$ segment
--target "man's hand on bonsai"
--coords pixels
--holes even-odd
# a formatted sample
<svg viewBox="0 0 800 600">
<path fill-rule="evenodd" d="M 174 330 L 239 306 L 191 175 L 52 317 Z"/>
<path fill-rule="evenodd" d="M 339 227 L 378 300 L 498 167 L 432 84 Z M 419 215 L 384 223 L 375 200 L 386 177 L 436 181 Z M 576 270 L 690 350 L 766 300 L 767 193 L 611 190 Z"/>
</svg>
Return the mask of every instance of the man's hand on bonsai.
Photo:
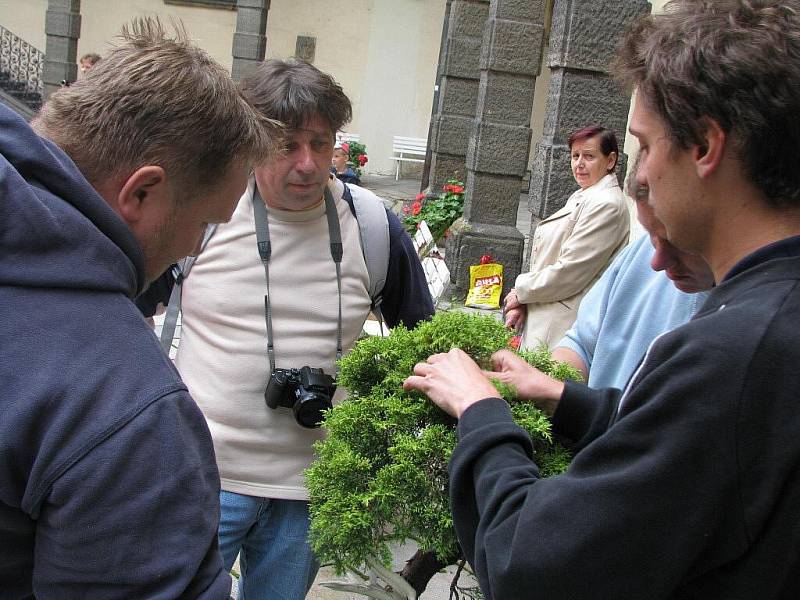
<svg viewBox="0 0 800 600">
<path fill-rule="evenodd" d="M 495 371 L 484 371 L 485 376 L 496 379 L 515 388 L 519 399 L 532 402 L 551 417 L 554 413 L 564 389 L 564 383 L 552 378 L 530 365 L 518 355 L 508 350 L 501 350 L 491 355 Z"/>
<path fill-rule="evenodd" d="M 485 398 L 498 397 L 498 393 L 489 378 L 494 378 L 516 387 L 520 399 L 532 401 L 551 416 L 554 412 L 563 390 L 563 383 L 550 378 L 510 351 L 502 350 L 492 355 L 495 371 L 484 371 L 462 350 L 455 348 L 446 353 L 432 355 L 426 362 L 415 365 L 414 374 L 406 379 L 402 387 L 407 390 L 415 389 L 424 393 L 443 410 L 458 418 L 473 404 Z"/>
</svg>

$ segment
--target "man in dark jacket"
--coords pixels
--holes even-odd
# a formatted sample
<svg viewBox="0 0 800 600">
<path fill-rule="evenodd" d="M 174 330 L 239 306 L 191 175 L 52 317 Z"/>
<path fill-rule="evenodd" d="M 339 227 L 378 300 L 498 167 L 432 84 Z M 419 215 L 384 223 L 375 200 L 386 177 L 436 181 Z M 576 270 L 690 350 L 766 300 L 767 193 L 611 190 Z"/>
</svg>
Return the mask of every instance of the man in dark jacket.
<svg viewBox="0 0 800 600">
<path fill-rule="evenodd" d="M 575 458 L 565 474 L 540 480 L 528 435 L 513 423 L 508 408 L 475 364 L 460 349 L 431 357 L 406 382 L 406 387 L 421 390 L 458 419 L 459 442 L 450 463 L 452 507 L 459 539 L 488 599 L 512 600 L 533 597 L 549 599 L 734 598 L 787 599 L 800 597 L 800 308 L 800 173 L 795 152 L 800 142 L 800 2 L 796 0 L 683 0 L 669 4 L 665 14 L 645 18 L 627 34 L 619 62 L 621 77 L 638 90 L 630 130 L 641 146 L 640 182 L 649 187 L 651 205 L 671 244 L 705 258 L 719 283 L 692 321 L 656 339 L 625 389 L 593 391 L 579 384 L 554 382 L 506 351 L 495 355 L 496 377 L 515 385 L 522 398 L 531 399 L 552 414 L 554 430 L 575 441 Z"/>
<path fill-rule="evenodd" d="M 250 167 L 271 153 L 274 126 L 258 114 L 237 92 L 226 72 L 203 52 L 190 44 L 181 30 L 171 39 L 157 20 L 144 19 L 122 33 L 126 39 L 80 81 L 55 93 L 33 123 L 38 135 L 19 117 L 0 104 L 0 598 L 228 598 L 231 581 L 222 569 L 217 540 L 219 478 L 209 431 L 202 415 L 131 299 L 175 260 L 193 251 L 208 223 L 227 221 L 244 189 Z"/>
</svg>

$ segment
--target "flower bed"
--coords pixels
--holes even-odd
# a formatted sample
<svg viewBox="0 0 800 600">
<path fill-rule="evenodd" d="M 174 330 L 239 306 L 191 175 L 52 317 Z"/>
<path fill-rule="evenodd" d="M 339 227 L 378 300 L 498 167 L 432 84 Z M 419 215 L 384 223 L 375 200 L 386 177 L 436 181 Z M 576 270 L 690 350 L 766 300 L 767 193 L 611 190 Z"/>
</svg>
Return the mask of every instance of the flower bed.
<svg viewBox="0 0 800 600">
<path fill-rule="evenodd" d="M 462 216 L 463 212 L 464 192 L 464 184 L 456 180 L 450 180 L 443 186 L 443 190 L 438 196 L 431 198 L 426 198 L 424 194 L 418 194 L 412 204 L 403 207 L 403 223 L 409 234 L 413 237 L 420 222 L 424 220 L 428 225 L 435 241 L 441 239 L 455 220 Z"/>
</svg>

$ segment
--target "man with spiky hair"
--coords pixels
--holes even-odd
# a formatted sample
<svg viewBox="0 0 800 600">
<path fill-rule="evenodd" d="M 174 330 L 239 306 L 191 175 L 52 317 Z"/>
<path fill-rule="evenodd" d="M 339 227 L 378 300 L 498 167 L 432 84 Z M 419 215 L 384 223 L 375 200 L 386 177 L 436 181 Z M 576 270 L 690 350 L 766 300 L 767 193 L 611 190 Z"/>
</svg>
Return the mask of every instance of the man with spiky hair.
<svg viewBox="0 0 800 600">
<path fill-rule="evenodd" d="M 625 37 L 618 65 L 621 78 L 638 91 L 629 131 L 640 141 L 642 157 L 637 177 L 649 190 L 648 204 L 669 242 L 706 260 L 718 283 L 698 313 L 686 324 L 655 339 L 624 390 L 592 390 L 576 383 L 555 383 L 507 352 L 495 355 L 496 375 L 552 414 L 554 429 L 575 442 L 576 456 L 565 474 L 540 480 L 528 436 L 512 422 L 510 412 L 479 368 L 460 349 L 428 358 L 405 383 L 407 388 L 420 389 L 459 420 L 459 442 L 450 461 L 451 500 L 458 537 L 488 599 L 511 600 L 534 596 L 548 599 L 735 598 L 784 599 L 800 598 L 800 327 L 800 176 L 796 155 L 800 136 L 800 0 L 678 0 L 668 4 L 664 13 L 643 18 Z"/>
<path fill-rule="evenodd" d="M 15 114 L 0 106 L 0 393 L 0 598 L 228 598 L 231 580 L 223 570 L 217 542 L 219 477 L 209 431 L 202 415 L 132 300 L 172 262 L 194 251 L 208 224 L 228 221 L 252 167 L 272 155 L 279 128 L 252 108 L 217 62 L 190 43 L 179 25 L 173 36 L 155 19 L 143 19 L 124 29 L 121 42 L 80 81 L 55 93 L 30 127 Z"/>
</svg>

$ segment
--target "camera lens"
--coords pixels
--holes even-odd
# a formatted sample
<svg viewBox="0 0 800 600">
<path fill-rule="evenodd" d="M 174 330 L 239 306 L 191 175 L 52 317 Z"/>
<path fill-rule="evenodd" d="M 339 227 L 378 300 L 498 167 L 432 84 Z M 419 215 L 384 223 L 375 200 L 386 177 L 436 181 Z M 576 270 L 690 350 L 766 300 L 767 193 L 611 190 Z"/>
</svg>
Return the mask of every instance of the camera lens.
<svg viewBox="0 0 800 600">
<path fill-rule="evenodd" d="M 320 426 L 324 417 L 323 411 L 332 408 L 331 400 L 329 396 L 308 390 L 299 389 L 297 392 L 297 399 L 294 405 L 294 412 L 297 422 L 302 426 L 306 428 L 316 428 Z"/>
</svg>

